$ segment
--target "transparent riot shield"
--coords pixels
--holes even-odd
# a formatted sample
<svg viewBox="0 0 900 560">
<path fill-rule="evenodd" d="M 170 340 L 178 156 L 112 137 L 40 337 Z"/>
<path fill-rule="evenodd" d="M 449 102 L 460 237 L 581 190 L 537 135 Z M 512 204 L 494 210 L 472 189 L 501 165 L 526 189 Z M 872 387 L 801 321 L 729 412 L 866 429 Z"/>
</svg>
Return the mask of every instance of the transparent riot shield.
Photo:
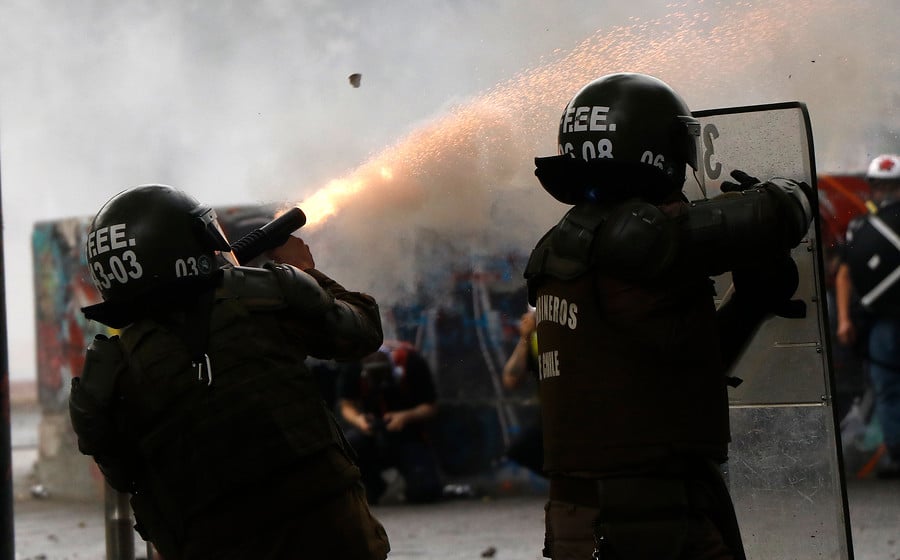
<svg viewBox="0 0 900 560">
<path fill-rule="evenodd" d="M 744 381 L 739 387 L 730 389 L 732 442 L 726 471 L 749 559 L 852 559 L 848 512 L 834 403 L 831 360 L 818 214 L 805 239 L 792 253 L 800 271 L 800 285 L 795 297 L 806 302 L 806 317 L 801 319 L 774 317 L 764 323 L 732 372 Z M 764 180 L 778 175 L 816 185 L 811 127 L 806 107 L 801 102 L 703 111 L 694 113 L 701 124 L 697 178 L 689 178 L 685 193 L 692 199 L 716 196 L 734 168 Z M 731 286 L 730 274 L 715 279 L 718 297 L 723 298 Z"/>
</svg>

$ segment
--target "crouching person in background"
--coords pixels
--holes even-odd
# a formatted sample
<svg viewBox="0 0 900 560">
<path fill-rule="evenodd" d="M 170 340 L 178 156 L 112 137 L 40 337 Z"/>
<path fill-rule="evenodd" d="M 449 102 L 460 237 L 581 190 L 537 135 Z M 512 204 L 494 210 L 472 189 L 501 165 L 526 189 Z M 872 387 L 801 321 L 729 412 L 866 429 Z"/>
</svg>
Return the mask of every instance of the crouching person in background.
<svg viewBox="0 0 900 560">
<path fill-rule="evenodd" d="M 347 436 L 357 453 L 369 502 L 376 505 L 388 488 L 382 473 L 389 468 L 396 468 L 405 483 L 404 498 L 409 503 L 423 503 L 437 500 L 442 494 L 442 483 L 434 450 L 428 440 L 424 424 L 437 414 L 437 398 L 429 366 L 423 357 L 410 345 L 402 343 L 389 343 L 360 362 L 346 367 L 339 384 L 338 404 L 341 415 L 351 426 L 347 431 Z"/>
</svg>

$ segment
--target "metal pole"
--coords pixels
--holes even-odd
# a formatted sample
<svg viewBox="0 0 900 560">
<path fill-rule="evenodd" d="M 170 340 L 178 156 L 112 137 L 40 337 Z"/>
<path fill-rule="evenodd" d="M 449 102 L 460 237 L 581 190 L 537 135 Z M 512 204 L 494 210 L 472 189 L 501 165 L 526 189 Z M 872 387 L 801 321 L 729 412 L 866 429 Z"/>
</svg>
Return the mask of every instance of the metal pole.
<svg viewBox="0 0 900 560">
<path fill-rule="evenodd" d="M 0 482 L 0 560 L 13 560 L 14 555 L 13 495 L 12 472 L 12 455 L 10 409 L 10 390 L 8 366 L 8 355 L 5 286 L 5 270 L 3 244 L 3 234 L 2 203 L 0 203 L 0 468 L 4 473 Z"/>
<path fill-rule="evenodd" d="M 106 483 L 104 490 L 105 514 L 105 527 L 107 560 L 135 560 L 134 535 L 133 527 L 134 523 L 128 494 L 118 492 Z"/>
</svg>

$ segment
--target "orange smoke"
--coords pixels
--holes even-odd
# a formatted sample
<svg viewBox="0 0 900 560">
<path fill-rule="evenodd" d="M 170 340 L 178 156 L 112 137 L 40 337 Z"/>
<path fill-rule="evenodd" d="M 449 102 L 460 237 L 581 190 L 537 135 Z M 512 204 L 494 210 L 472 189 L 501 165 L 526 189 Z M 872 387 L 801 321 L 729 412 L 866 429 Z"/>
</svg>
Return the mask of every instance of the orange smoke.
<svg viewBox="0 0 900 560">
<path fill-rule="evenodd" d="M 779 55 L 773 45 L 789 45 L 799 23 L 806 19 L 812 9 L 810 1 L 783 3 L 772 0 L 726 7 L 715 4 L 716 12 L 702 11 L 692 14 L 676 11 L 663 18 L 644 22 L 635 18 L 633 24 L 597 33 L 567 53 L 555 52 L 552 60 L 517 76 L 443 115 L 377 154 L 342 178 L 334 179 L 299 204 L 307 214 L 310 226 L 319 225 L 365 193 L 373 193 L 372 200 L 401 200 L 414 204 L 443 194 L 426 192 L 441 182 L 441 173 L 450 173 L 453 166 L 475 170 L 484 187 L 495 188 L 530 175 L 533 156 L 556 153 L 555 134 L 558 118 L 567 102 L 581 86 L 602 75 L 619 71 L 642 72 L 660 77 L 681 93 L 692 108 L 706 108 L 696 101 L 724 87 L 734 92 L 735 72 L 743 70 L 763 75 Z M 731 99 L 719 106 L 781 101 L 770 91 L 754 92 L 752 86 L 740 92 L 749 99 Z M 828 8 L 827 3 L 815 2 L 815 10 L 820 16 Z M 446 204 L 463 204 L 461 199 L 450 197 Z M 715 65 L 728 64 L 715 73 Z M 701 65 L 713 70 L 697 71 Z"/>
</svg>

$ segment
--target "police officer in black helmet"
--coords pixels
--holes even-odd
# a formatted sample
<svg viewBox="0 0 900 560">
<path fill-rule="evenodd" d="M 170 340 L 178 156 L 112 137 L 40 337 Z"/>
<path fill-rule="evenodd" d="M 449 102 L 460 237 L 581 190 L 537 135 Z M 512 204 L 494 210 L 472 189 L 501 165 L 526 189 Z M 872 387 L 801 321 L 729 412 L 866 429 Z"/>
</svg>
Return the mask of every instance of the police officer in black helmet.
<svg viewBox="0 0 900 560">
<path fill-rule="evenodd" d="M 536 307 L 546 472 L 551 479 L 546 515 L 545 557 L 556 559 L 651 560 L 678 559 L 739 559 L 745 557 L 734 509 L 718 466 L 726 460 L 729 431 L 727 386 L 739 382 L 727 376 L 729 368 L 760 323 L 769 315 L 796 316 L 804 311 L 791 298 L 798 284 L 797 268 L 789 253 L 808 229 L 812 217 L 808 186 L 781 177 L 762 182 L 740 171 L 722 190 L 729 194 L 691 205 L 682 193 L 687 165 L 696 169 L 699 125 L 682 99 L 666 83 L 645 74 L 622 73 L 600 77 L 577 92 L 560 117 L 559 156 L 537 158 L 535 172 L 545 190 L 572 209 L 537 243 L 526 269 L 530 303 Z M 716 310 L 711 277 L 731 270 L 734 286 L 733 295 Z"/>
<path fill-rule="evenodd" d="M 73 380 L 69 409 L 81 452 L 93 456 L 111 487 L 130 494 L 139 533 L 167 559 L 352 558 L 384 560 L 389 548 L 383 527 L 371 516 L 352 453 L 303 362 L 308 355 L 353 361 L 378 349 L 383 339 L 378 307 L 369 295 L 348 291 L 316 269 L 309 248 L 296 236 L 269 253 L 272 260 L 260 268 L 235 266 L 213 210 L 179 190 L 163 185 L 142 185 L 119 193 L 103 206 L 89 226 L 86 250 L 91 274 L 104 302 L 84 309 L 87 317 L 121 330 L 116 337 L 98 336 L 90 345 L 81 377 Z"/>
</svg>

